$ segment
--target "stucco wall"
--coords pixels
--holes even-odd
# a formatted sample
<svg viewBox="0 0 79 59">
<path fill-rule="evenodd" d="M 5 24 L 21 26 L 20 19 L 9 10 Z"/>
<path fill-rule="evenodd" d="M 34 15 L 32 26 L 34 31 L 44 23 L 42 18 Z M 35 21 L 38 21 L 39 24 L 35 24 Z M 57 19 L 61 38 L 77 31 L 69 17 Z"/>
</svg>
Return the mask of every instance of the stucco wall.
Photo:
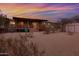
<svg viewBox="0 0 79 59">
<path fill-rule="evenodd" d="M 72 24 L 67 24 L 66 27 L 66 32 L 70 31 L 71 32 L 79 32 L 79 23 L 70 23 Z"/>
</svg>

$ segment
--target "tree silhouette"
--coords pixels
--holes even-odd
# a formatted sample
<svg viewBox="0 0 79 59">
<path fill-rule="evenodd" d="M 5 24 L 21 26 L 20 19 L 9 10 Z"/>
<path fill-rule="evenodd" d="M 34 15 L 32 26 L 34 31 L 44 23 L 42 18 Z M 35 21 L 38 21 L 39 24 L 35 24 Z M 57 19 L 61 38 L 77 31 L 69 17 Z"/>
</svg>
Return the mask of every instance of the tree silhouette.
<svg viewBox="0 0 79 59">
<path fill-rule="evenodd" d="M 1 30 L 6 29 L 7 29 L 9 25 L 9 18 L 8 20 L 7 15 L 2 14 L 0 10 L 0 29 L 3 29 Z"/>
<path fill-rule="evenodd" d="M 65 29 L 67 24 L 72 22 L 70 19 L 66 18 L 62 18 L 60 22 L 61 24 L 61 31 L 64 32 L 65 32 Z"/>
<path fill-rule="evenodd" d="M 79 22 L 79 15 L 76 15 L 71 18 L 73 22 Z"/>
</svg>

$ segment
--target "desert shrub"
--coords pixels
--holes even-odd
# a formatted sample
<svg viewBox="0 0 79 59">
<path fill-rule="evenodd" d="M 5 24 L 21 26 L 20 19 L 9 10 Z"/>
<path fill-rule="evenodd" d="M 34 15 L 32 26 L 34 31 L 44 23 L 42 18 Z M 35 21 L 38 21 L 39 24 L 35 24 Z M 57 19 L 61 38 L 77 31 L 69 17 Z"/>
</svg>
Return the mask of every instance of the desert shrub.
<svg viewBox="0 0 79 59">
<path fill-rule="evenodd" d="M 68 35 L 73 35 L 74 33 L 75 32 L 70 32 L 69 30 Z"/>
<path fill-rule="evenodd" d="M 39 51 L 39 48 L 37 44 L 32 41 L 28 38 L 27 37 L 26 35 L 19 35 L 19 38 L 9 38 L 5 39 L 4 37 L 0 38 L 0 53 L 7 53 L 7 55 L 16 56 L 35 56 L 44 55 L 45 53 L 45 51 Z"/>
</svg>

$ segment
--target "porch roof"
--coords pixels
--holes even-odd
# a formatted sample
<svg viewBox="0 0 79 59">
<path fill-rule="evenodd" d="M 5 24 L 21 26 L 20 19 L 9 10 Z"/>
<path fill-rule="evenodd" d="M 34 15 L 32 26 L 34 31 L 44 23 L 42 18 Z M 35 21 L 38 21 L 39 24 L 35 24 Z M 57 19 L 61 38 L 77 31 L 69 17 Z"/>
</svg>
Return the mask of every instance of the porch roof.
<svg viewBox="0 0 79 59">
<path fill-rule="evenodd" d="M 26 18 L 14 17 L 13 18 L 14 20 L 21 21 L 35 21 L 39 22 L 40 21 L 47 21 L 49 20 L 40 19 L 36 19 Z"/>
</svg>

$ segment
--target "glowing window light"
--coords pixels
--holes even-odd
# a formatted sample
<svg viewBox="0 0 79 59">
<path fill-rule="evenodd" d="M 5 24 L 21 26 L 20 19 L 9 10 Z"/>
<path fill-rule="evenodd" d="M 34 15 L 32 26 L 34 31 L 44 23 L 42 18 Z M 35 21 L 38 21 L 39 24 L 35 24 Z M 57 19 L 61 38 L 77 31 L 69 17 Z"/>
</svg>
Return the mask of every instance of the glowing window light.
<svg viewBox="0 0 79 59">
<path fill-rule="evenodd" d="M 15 22 L 13 21 L 11 21 L 10 24 L 15 25 Z"/>
</svg>

